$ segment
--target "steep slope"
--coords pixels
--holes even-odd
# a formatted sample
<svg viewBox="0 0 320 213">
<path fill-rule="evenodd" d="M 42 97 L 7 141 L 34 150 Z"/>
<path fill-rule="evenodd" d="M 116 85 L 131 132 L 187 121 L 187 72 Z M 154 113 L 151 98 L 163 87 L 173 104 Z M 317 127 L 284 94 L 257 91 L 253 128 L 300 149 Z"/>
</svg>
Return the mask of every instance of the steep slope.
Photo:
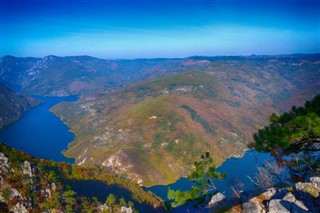
<svg viewBox="0 0 320 213">
<path fill-rule="evenodd" d="M 59 163 L 48 160 L 34 158 L 26 153 L 10 148 L 0 143 L 0 212 L 40 212 L 106 212 L 106 210 L 113 212 L 124 212 L 120 209 L 127 209 L 131 213 L 133 207 L 141 212 L 164 212 L 161 200 L 151 193 L 144 190 L 136 184 L 124 176 L 120 176 L 110 172 L 95 167 L 89 168 L 63 163 Z M 104 205 L 106 198 L 110 194 L 114 194 L 117 200 L 113 206 L 109 206 Z M 126 200 L 126 204 L 119 201 L 121 197 Z"/>
<path fill-rule="evenodd" d="M 31 108 L 41 103 L 42 102 L 29 97 L 25 97 L 17 94 L 2 84 L 0 82 L 0 128 L 16 120 L 25 112 Z"/>
</svg>

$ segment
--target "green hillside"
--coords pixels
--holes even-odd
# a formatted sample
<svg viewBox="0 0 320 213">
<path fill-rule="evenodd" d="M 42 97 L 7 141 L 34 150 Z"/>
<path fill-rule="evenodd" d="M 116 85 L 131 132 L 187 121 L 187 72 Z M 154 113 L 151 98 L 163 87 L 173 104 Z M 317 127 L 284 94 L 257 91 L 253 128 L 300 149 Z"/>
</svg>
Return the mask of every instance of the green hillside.
<svg viewBox="0 0 320 213">
<path fill-rule="evenodd" d="M 41 103 L 41 101 L 36 100 L 36 99 L 19 95 L 2 84 L 0 82 L 0 128 L 1 128 L 6 125 L 15 121 L 25 112 L 31 108 Z"/>
<path fill-rule="evenodd" d="M 74 157 L 77 164 L 92 165 L 98 164 L 115 170 L 119 172 L 126 173 L 141 184 L 148 186 L 155 184 L 166 184 L 174 181 L 180 177 L 188 174 L 191 170 L 194 159 L 206 151 L 210 151 L 215 161 L 220 164 L 223 160 L 233 154 L 241 154 L 247 143 L 251 138 L 252 132 L 259 127 L 268 115 L 275 110 L 268 102 L 269 100 L 258 99 L 259 91 L 251 91 L 251 100 L 240 99 L 232 94 L 225 82 L 221 82 L 212 74 L 196 71 L 190 71 L 138 84 L 125 88 L 90 97 L 84 97 L 78 102 L 61 104 L 52 109 L 71 127 L 71 129 L 76 135 L 76 139 L 65 153 L 69 157 Z M 252 101 L 266 104 L 259 106 L 252 105 Z M 241 89 L 248 89 L 243 85 Z"/>
<path fill-rule="evenodd" d="M 0 144 L 0 176 L 1 180 L 0 191 L 0 212 L 39 212 L 121 212 L 122 207 L 129 208 L 135 212 L 163 212 L 164 208 L 161 200 L 151 193 L 144 190 L 131 180 L 124 176 L 96 167 L 85 167 L 73 165 L 65 163 L 58 163 L 54 161 L 34 158 L 26 153 L 10 148 L 3 144 Z M 115 202 L 109 202 L 105 199 L 112 194 L 116 198 Z"/>
</svg>

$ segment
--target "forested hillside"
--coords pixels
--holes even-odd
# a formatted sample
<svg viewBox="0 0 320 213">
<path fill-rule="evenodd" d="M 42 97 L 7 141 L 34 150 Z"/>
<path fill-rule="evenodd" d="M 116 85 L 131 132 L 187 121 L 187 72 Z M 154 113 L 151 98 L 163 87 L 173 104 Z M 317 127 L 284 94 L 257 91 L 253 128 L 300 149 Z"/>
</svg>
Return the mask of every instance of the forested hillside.
<svg viewBox="0 0 320 213">
<path fill-rule="evenodd" d="M 63 163 L 59 163 L 48 160 L 34 158 L 27 154 L 8 147 L 0 143 L 0 212 L 7 212 L 10 210 L 14 212 L 42 212 L 46 211 L 53 212 L 126 212 L 134 211 L 147 212 L 159 212 L 163 211 L 162 202 L 153 194 L 145 191 L 125 176 L 116 174 L 97 167 L 84 167 Z"/>
<path fill-rule="evenodd" d="M 0 83 L 0 104 L 1 102 L 0 111 L 0 128 L 18 119 L 23 113 L 27 111 L 31 108 L 41 103 L 41 101 L 36 100 L 36 99 L 19 95 L 4 85 Z"/>
</svg>

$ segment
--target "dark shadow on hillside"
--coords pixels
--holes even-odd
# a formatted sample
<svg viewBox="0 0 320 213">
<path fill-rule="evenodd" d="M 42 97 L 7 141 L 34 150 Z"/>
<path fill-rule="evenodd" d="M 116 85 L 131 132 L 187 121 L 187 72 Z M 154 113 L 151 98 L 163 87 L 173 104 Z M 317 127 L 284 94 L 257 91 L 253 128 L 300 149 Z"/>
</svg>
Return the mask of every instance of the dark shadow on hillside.
<svg viewBox="0 0 320 213">
<path fill-rule="evenodd" d="M 76 192 L 78 196 L 84 196 L 90 198 L 96 197 L 101 203 L 105 203 L 106 199 L 106 198 L 110 193 L 114 194 L 117 198 L 118 199 L 122 197 L 127 201 L 131 200 L 134 204 L 136 209 L 140 212 L 165 212 L 165 210 L 161 208 L 157 209 L 154 209 L 151 205 L 143 204 L 142 204 L 138 202 L 133 199 L 133 194 L 128 190 L 124 188 L 122 188 L 116 185 L 109 185 L 103 182 L 104 181 L 94 180 L 68 180 L 65 184 L 70 186 L 72 190 Z"/>
</svg>

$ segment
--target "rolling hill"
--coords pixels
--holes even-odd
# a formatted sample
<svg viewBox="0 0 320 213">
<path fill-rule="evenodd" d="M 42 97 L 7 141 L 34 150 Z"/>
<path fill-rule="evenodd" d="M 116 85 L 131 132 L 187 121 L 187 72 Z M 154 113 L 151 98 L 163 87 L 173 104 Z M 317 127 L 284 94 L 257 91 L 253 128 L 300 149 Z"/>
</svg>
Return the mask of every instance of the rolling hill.
<svg viewBox="0 0 320 213">
<path fill-rule="evenodd" d="M 119 172 L 127 173 L 141 184 L 148 186 L 156 184 L 167 184 L 190 172 L 193 160 L 206 151 L 210 151 L 218 165 L 231 155 L 240 155 L 248 142 L 252 141 L 252 133 L 263 126 L 269 115 L 274 112 L 278 112 L 286 108 L 288 104 L 302 104 L 304 100 L 319 92 L 320 74 L 319 58 L 302 59 L 296 56 L 284 57 L 253 57 L 217 58 L 191 58 L 184 61 L 185 67 L 199 67 L 193 71 L 188 71 L 135 84 L 131 86 L 89 96 L 83 96 L 78 102 L 58 105 L 53 109 L 69 126 L 76 135 L 76 139 L 65 153 L 69 157 L 74 157 L 77 164 L 92 165 L 96 164 L 114 169 Z"/>
</svg>

